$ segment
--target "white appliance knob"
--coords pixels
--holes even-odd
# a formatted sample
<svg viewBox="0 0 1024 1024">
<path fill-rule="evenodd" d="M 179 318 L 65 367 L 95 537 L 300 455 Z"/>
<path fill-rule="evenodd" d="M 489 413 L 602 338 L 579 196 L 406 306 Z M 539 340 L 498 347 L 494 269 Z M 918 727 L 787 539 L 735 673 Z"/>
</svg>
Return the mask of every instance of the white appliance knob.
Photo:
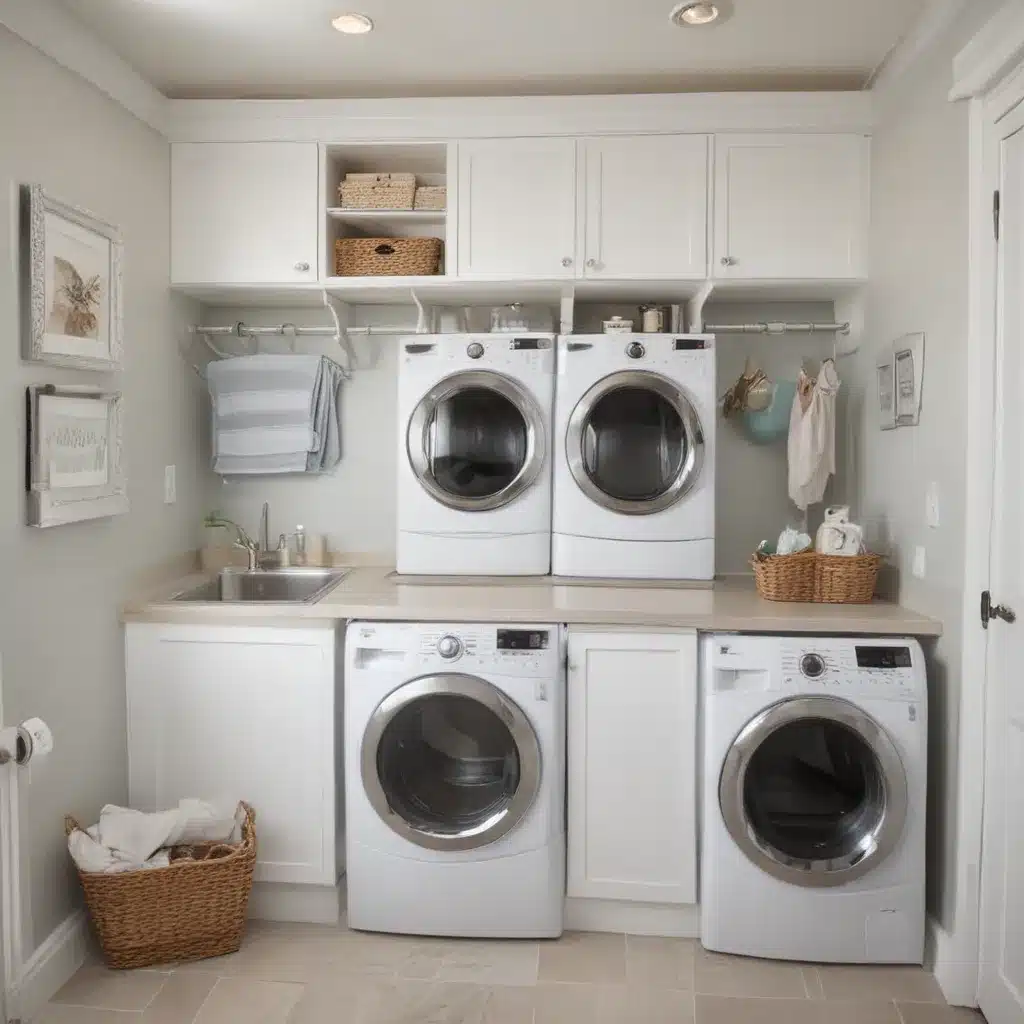
<svg viewBox="0 0 1024 1024">
<path fill-rule="evenodd" d="M 824 660 L 820 655 L 814 653 L 810 653 L 803 656 L 800 663 L 801 670 L 806 677 L 814 679 L 819 677 L 824 673 L 826 666 Z"/>
<path fill-rule="evenodd" d="M 294 266 L 295 270 L 301 272 L 308 272 L 310 269 L 310 263 L 305 261 L 299 261 Z"/>
<path fill-rule="evenodd" d="M 484 353 L 484 346 L 478 342 L 471 342 L 466 349 L 467 356 L 472 359 L 480 359 Z"/>
<path fill-rule="evenodd" d="M 462 642 L 456 637 L 451 635 L 447 635 L 440 638 L 437 643 L 437 650 L 439 655 L 446 660 L 453 660 L 461 654 L 462 650 Z"/>
<path fill-rule="evenodd" d="M 567 256 L 561 260 L 562 266 L 567 268 L 572 266 L 573 261 L 572 258 Z"/>
</svg>

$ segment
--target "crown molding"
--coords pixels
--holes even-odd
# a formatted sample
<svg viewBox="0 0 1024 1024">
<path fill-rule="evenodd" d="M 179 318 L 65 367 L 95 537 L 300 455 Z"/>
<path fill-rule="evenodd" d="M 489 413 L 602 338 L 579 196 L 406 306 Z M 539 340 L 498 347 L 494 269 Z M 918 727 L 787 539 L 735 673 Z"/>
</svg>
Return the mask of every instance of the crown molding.
<svg viewBox="0 0 1024 1024">
<path fill-rule="evenodd" d="M 987 93 L 1024 60 L 1024 7 L 1019 0 L 1008 0 L 955 57 L 953 63 L 953 85 L 949 94 L 951 101 L 979 97 Z"/>
<path fill-rule="evenodd" d="M 50 0 L 0 0 L 0 24 L 62 66 L 77 74 L 161 134 L 165 134 L 168 99 L 69 12 Z"/>
</svg>

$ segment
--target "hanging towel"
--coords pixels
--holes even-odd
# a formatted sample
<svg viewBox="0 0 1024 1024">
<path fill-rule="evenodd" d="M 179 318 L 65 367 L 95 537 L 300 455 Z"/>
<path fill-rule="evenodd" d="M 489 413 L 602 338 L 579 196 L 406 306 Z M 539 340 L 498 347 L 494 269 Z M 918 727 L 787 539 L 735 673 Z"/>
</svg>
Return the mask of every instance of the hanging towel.
<svg viewBox="0 0 1024 1024">
<path fill-rule="evenodd" d="M 822 365 L 816 381 L 801 373 L 791 411 L 788 441 L 788 488 L 790 498 L 799 509 L 806 510 L 809 505 L 822 501 L 829 477 L 835 472 L 835 403 L 840 384 L 833 361 L 827 359 Z"/>
<path fill-rule="evenodd" d="M 341 456 L 338 396 L 343 375 L 339 366 L 325 356 L 293 354 L 264 354 L 220 360 L 209 365 L 207 375 L 212 404 L 213 469 L 222 475 L 245 474 L 318 473 L 334 468 Z"/>
</svg>

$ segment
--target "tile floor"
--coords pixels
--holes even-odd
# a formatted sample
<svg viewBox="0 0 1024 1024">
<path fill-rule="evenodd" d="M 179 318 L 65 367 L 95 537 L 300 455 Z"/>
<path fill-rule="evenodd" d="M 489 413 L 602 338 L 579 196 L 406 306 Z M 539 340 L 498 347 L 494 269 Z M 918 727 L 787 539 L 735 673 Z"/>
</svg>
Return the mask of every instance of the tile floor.
<svg viewBox="0 0 1024 1024">
<path fill-rule="evenodd" d="M 708 953 L 692 940 L 570 932 L 557 941 L 434 940 L 361 934 L 342 928 L 254 923 L 239 954 L 157 971 L 112 972 L 94 964 L 83 967 L 38 1018 L 38 1024 L 680 1024 L 980 1024 L 982 1017 L 946 1006 L 932 975 L 918 968 L 817 966 L 753 960 Z"/>
</svg>

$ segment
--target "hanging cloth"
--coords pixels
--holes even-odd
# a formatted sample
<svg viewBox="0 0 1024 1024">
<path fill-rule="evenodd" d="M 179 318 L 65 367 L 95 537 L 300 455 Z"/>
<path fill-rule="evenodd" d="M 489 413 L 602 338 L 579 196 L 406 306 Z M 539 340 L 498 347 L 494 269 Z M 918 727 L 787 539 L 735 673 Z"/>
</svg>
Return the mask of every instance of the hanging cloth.
<svg viewBox="0 0 1024 1024">
<path fill-rule="evenodd" d="M 801 373 L 791 412 L 788 442 L 788 487 L 790 499 L 804 512 L 811 505 L 822 501 L 829 477 L 835 472 L 835 405 L 840 383 L 833 360 L 826 360 L 822 365 L 816 380 Z"/>
</svg>

